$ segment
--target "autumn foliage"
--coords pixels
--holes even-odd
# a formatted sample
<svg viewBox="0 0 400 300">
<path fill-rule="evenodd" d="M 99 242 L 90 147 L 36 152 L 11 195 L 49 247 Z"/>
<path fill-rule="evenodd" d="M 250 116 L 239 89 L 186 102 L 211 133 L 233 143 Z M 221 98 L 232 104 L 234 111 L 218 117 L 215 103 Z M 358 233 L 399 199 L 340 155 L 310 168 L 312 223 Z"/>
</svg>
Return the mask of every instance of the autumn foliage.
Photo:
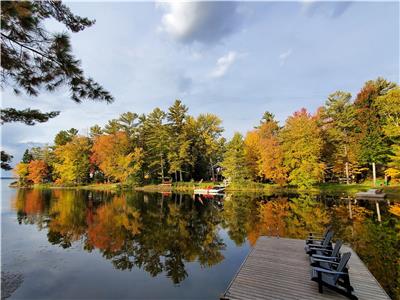
<svg viewBox="0 0 400 300">
<path fill-rule="evenodd" d="M 57 183 L 71 185 L 106 182 L 113 182 L 130 185 L 134 184 L 161 183 L 169 176 L 173 181 L 196 180 L 228 180 L 242 185 L 245 180 L 281 185 L 291 185 L 304 188 L 323 182 L 361 182 L 371 176 L 373 170 L 380 176 L 400 180 L 400 91 L 398 85 L 381 78 L 367 82 L 355 98 L 345 91 L 337 91 L 327 96 L 326 102 L 313 113 L 304 108 L 297 111 L 280 124 L 271 112 L 265 112 L 259 124 L 244 136 L 237 131 L 228 142 L 222 135 L 223 131 L 222 122 L 216 115 L 208 113 L 193 117 L 188 114 L 188 109 L 179 99 L 166 111 L 156 108 L 145 116 L 130 112 L 123 113 L 116 119 L 109 120 L 105 126 L 93 125 L 86 136 L 79 135 L 77 129 L 62 130 L 56 135 L 53 146 L 29 149 L 15 169 L 21 184 L 39 183 L 47 179 Z"/>
<path fill-rule="evenodd" d="M 143 156 L 142 150 L 138 148 L 131 149 L 132 146 L 126 132 L 116 132 L 115 134 L 103 135 L 96 137 L 92 150 L 93 154 L 92 153 L 91 161 L 97 164 L 106 177 L 114 179 L 121 182 L 125 182 L 130 175 L 135 175 L 140 170 Z"/>
<path fill-rule="evenodd" d="M 257 177 L 269 180 L 280 185 L 286 184 L 287 178 L 287 169 L 283 164 L 283 153 L 281 144 L 278 137 L 279 129 L 278 123 L 274 120 L 270 120 L 265 122 L 259 127 L 252 131 L 249 131 L 245 139 L 245 148 L 246 156 L 250 170 L 253 174 L 253 177 Z"/>
<path fill-rule="evenodd" d="M 28 169 L 29 175 L 28 173 L 27 179 L 32 181 L 34 184 L 42 183 L 44 180 L 48 175 L 48 165 L 42 160 L 33 160 L 29 162 Z"/>
</svg>

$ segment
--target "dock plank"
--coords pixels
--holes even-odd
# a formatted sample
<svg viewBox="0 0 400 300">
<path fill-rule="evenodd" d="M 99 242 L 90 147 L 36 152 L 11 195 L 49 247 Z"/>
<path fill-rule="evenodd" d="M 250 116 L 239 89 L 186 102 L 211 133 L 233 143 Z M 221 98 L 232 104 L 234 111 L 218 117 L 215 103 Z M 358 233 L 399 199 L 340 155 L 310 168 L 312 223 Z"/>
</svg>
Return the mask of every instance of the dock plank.
<svg viewBox="0 0 400 300">
<path fill-rule="evenodd" d="M 318 293 L 318 284 L 310 280 L 310 276 L 311 268 L 309 262 L 309 258 L 304 251 L 304 240 L 269 237 L 261 237 L 248 255 L 235 276 L 232 280 L 224 294 L 224 298 L 231 299 L 329 299 L 347 299 L 346 297 L 331 290 L 325 287 L 323 294 Z M 349 263 L 349 270 L 351 283 L 354 288 L 354 293 L 360 300 L 367 299 L 386 300 L 390 299 L 389 297 L 358 256 L 349 246 L 345 245 L 342 248 L 342 252 L 351 252 L 351 257 Z"/>
</svg>

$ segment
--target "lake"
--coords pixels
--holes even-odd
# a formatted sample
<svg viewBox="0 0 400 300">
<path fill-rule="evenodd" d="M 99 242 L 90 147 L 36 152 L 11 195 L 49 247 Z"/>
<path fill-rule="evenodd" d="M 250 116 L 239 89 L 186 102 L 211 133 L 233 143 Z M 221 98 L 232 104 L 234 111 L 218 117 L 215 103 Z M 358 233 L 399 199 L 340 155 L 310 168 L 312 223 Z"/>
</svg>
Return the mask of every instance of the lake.
<svg viewBox="0 0 400 300">
<path fill-rule="evenodd" d="M 400 247 L 400 194 L 377 204 L 373 201 L 355 201 L 345 195 L 316 194 L 264 195 L 244 193 L 227 194 L 224 198 L 200 198 L 185 194 L 96 191 L 65 189 L 12 189 L 8 187 L 10 180 L 2 180 L 2 276 L 9 282 L 7 291 L 12 298 L 69 299 L 108 298 L 156 299 L 217 299 L 224 291 L 258 237 L 262 235 L 296 238 L 304 238 L 309 231 L 323 231 L 327 224 L 333 224 L 336 238 L 340 238 L 351 245 L 392 298 L 399 299 L 400 269 L 399 255 Z"/>
</svg>

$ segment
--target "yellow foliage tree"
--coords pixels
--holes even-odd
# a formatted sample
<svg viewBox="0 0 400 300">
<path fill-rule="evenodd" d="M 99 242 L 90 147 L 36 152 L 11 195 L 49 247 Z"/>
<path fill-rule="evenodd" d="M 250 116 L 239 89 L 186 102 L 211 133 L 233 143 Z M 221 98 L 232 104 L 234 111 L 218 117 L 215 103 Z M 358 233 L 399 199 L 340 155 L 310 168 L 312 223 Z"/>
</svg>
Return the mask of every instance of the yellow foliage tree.
<svg viewBox="0 0 400 300">
<path fill-rule="evenodd" d="M 259 175 L 260 146 L 260 135 L 258 134 L 258 130 L 248 131 L 244 140 L 245 150 L 245 156 L 249 171 L 253 179 L 256 179 Z"/>
<path fill-rule="evenodd" d="M 304 108 L 295 113 L 287 119 L 285 126 L 280 135 L 282 142 L 282 146 L 284 153 L 284 164 L 290 171 L 289 179 L 291 184 L 304 188 L 319 182 L 322 180 L 324 173 L 325 166 L 321 159 L 323 142 L 316 118 L 311 116 Z"/>
<path fill-rule="evenodd" d="M 28 170 L 29 164 L 21 162 L 15 166 L 15 167 L 13 171 L 15 175 L 17 175 L 19 179 L 19 183 L 21 184 L 25 184 L 28 182 L 29 168 Z"/>
<path fill-rule="evenodd" d="M 81 136 L 76 136 L 69 142 L 64 145 L 56 147 L 55 153 L 57 161 L 54 165 L 55 172 L 58 176 L 57 183 L 83 183 L 87 181 L 89 175 L 90 163 L 89 159 L 91 146 L 88 138 Z"/>
</svg>

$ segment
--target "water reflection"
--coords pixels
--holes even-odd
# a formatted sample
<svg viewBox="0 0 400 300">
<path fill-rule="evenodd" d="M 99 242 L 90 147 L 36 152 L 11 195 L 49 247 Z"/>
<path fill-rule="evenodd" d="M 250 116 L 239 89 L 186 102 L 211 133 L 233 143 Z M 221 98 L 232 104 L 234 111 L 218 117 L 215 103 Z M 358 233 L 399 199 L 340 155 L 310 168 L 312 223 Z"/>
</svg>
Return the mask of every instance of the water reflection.
<svg viewBox="0 0 400 300">
<path fill-rule="evenodd" d="M 209 267 L 221 262 L 224 258 L 220 251 L 226 247 L 218 232 L 218 225 L 221 221 L 219 211 L 220 207 L 215 205 L 213 201 L 193 201 L 190 196 L 157 194 L 146 195 L 137 193 L 112 194 L 114 193 L 62 190 L 20 190 L 14 202 L 20 223 L 31 224 L 36 223 L 39 229 L 48 228 L 48 242 L 67 248 L 77 241 L 82 242 L 85 250 L 90 251 L 97 249 L 118 269 L 124 270 L 136 267 L 140 268 L 155 276 L 164 271 L 174 283 L 178 283 L 185 279 L 187 275 L 184 262 L 198 261 L 203 267 Z"/>
<path fill-rule="evenodd" d="M 278 195 L 262 196 L 254 194 L 234 194 L 226 196 L 225 199 L 166 193 L 160 194 L 97 192 L 76 190 L 19 190 L 13 203 L 20 224 L 36 224 L 39 230 L 47 230 L 48 242 L 68 249 L 75 243 L 80 243 L 88 253 L 96 249 L 119 270 L 141 269 L 155 277 L 164 271 L 175 285 L 181 282 L 189 275 L 184 263 L 197 261 L 202 267 L 210 267 L 224 261 L 223 251 L 226 247 L 226 241 L 220 234 L 220 229 L 224 228 L 235 245 L 241 245 L 248 241 L 254 245 L 258 237 L 262 235 L 297 238 L 303 238 L 311 231 L 323 231 L 328 222 L 333 224 L 336 236 L 351 244 L 381 284 L 392 297 L 400 297 L 400 260 L 398 254 L 400 250 L 400 204 L 392 202 L 355 201 L 351 198 L 325 195 Z"/>
</svg>

